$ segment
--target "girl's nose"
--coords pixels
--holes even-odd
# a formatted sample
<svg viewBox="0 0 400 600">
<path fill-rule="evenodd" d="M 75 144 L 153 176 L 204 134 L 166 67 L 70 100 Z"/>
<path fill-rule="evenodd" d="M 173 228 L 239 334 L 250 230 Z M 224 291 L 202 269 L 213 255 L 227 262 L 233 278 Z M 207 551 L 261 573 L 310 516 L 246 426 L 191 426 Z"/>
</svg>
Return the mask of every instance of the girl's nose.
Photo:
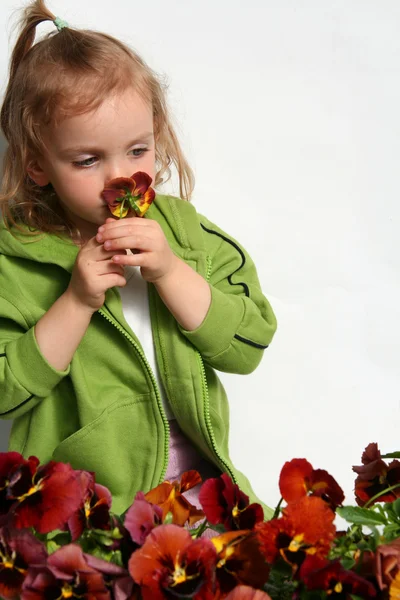
<svg viewBox="0 0 400 600">
<path fill-rule="evenodd" d="M 130 173 L 128 164 L 123 161 L 117 161 L 108 164 L 105 170 L 105 181 L 107 182 L 113 179 L 121 177 L 129 177 L 133 174 Z"/>
</svg>

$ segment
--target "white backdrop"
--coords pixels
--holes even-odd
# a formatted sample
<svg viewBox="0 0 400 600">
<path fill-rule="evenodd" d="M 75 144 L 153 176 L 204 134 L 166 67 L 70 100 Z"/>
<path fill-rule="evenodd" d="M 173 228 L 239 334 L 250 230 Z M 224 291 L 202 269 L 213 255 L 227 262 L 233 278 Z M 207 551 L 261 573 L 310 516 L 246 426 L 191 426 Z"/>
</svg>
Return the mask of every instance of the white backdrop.
<svg viewBox="0 0 400 600">
<path fill-rule="evenodd" d="M 271 300 L 279 321 L 278 331 L 259 368 L 249 376 L 222 375 L 231 402 L 231 452 L 235 463 L 248 474 L 257 492 L 272 506 L 279 500 L 278 475 L 285 460 L 305 456 L 317 468 L 328 469 L 344 488 L 348 502 L 353 502 L 351 465 L 358 464 L 365 445 L 375 440 L 386 453 L 400 448 L 400 246 L 399 169 L 400 147 L 400 3 L 396 0 L 204 0 L 149 0 L 142 2 L 97 0 L 48 0 L 49 9 L 73 25 L 107 31 L 135 47 L 152 67 L 168 77 L 170 100 L 182 142 L 197 178 L 194 200 L 196 207 L 242 243 L 254 258 L 265 293 Z M 12 11 L 24 1 L 1 0 L 0 68 L 3 83 L 6 77 Z M 0 423 L 0 450 L 6 449 L 9 423 Z"/>
</svg>

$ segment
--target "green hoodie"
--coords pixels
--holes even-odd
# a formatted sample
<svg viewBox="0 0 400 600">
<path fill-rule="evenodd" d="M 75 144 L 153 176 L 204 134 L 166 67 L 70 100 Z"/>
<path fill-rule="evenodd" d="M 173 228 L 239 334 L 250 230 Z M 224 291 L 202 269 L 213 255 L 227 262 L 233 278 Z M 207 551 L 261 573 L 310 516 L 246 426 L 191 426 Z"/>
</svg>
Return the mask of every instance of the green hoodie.
<svg viewBox="0 0 400 600">
<path fill-rule="evenodd" d="M 54 369 L 42 355 L 35 338 L 34 326 L 68 286 L 78 249 L 70 240 L 51 234 L 32 236 L 8 232 L 3 223 L 0 227 L 0 418 L 14 419 L 9 448 L 26 456 L 35 455 L 43 462 L 51 460 L 68 462 L 75 468 L 96 472 L 96 480 L 109 488 L 113 496 L 113 512 L 120 513 L 126 510 L 139 490 L 146 492 L 164 480 L 168 462 L 169 428 L 155 379 L 138 340 L 124 318 L 118 288 L 108 289 L 103 307 L 94 313 L 89 327 L 65 372 Z M 170 404 L 181 429 L 204 456 L 223 471 L 228 473 L 252 501 L 258 501 L 247 479 L 232 465 L 228 450 L 229 409 L 225 391 L 214 370 L 244 374 L 252 372 L 257 366 L 276 329 L 276 319 L 268 302 L 261 292 L 254 264 L 239 244 L 198 213 L 190 203 L 171 196 L 158 195 L 146 216 L 159 222 L 174 253 L 209 281 L 212 294 L 211 305 L 203 323 L 193 332 L 182 329 L 160 299 L 153 285 L 149 284 L 149 301 L 153 336 L 161 378 Z"/>
</svg>

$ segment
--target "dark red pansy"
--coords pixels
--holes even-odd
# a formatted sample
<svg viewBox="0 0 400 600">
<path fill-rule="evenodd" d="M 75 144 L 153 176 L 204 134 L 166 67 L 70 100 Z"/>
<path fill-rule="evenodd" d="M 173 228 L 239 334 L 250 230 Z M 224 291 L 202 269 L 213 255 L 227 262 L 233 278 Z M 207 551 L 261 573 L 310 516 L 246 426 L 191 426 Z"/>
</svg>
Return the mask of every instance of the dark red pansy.
<svg viewBox="0 0 400 600">
<path fill-rule="evenodd" d="M 355 496 L 358 505 L 363 506 L 378 494 L 382 494 L 372 502 L 392 502 L 400 497 L 400 461 L 394 460 L 388 464 L 381 458 L 381 454 L 376 443 L 371 443 L 366 448 L 362 456 L 362 466 L 353 466 L 353 471 L 359 475 L 355 481 Z M 384 491 L 389 487 L 398 485 L 398 487 L 388 492 Z"/>
<path fill-rule="evenodd" d="M 79 508 L 68 520 L 68 527 L 71 533 L 72 541 L 76 541 L 82 534 L 84 530 L 89 529 L 111 530 L 110 512 L 112 501 L 112 496 L 108 489 L 100 484 L 96 484 L 94 474 L 84 471 L 77 471 L 77 477 L 80 487 L 81 504 Z"/>
<path fill-rule="evenodd" d="M 143 600 L 161 600 L 174 597 L 188 597 L 197 600 L 212 600 L 214 596 L 214 570 L 217 558 L 217 553 L 211 541 L 204 538 L 193 540 L 187 530 L 175 525 L 162 525 L 152 530 L 146 539 L 142 547 L 135 551 L 130 558 L 128 568 L 133 579 L 141 588 Z"/>
<path fill-rule="evenodd" d="M 22 589 L 21 600 L 41 600 L 69 598 L 79 598 L 83 600 L 111 600 L 111 596 L 105 584 L 102 574 L 88 564 L 81 548 L 74 544 L 70 544 L 55 551 L 47 560 L 47 567 L 33 567 L 29 570 Z"/>
<path fill-rule="evenodd" d="M 256 588 L 262 588 L 268 579 L 269 573 L 269 567 L 266 562 L 264 557 L 260 550 L 259 541 L 255 533 L 249 530 L 242 531 L 230 531 L 212 538 L 211 540 L 217 552 L 217 560 L 216 575 L 219 591 L 222 597 L 233 589 L 237 584 L 244 584 Z"/>
<path fill-rule="evenodd" d="M 40 467 L 38 459 L 30 457 L 28 461 L 15 469 L 9 481 L 6 494 L 7 500 L 12 501 L 12 509 L 13 525 L 18 528 L 26 528 L 33 527 L 40 533 L 47 533 L 56 529 L 62 529 L 73 512 L 75 512 L 81 503 L 80 488 L 76 473 L 70 465 L 52 461 Z"/>
<path fill-rule="evenodd" d="M 20 453 L 14 452 L 4 452 L 0 454 L 0 515 L 6 515 L 14 504 L 14 500 L 7 497 L 11 479 L 16 487 L 18 481 L 20 489 L 29 489 L 33 473 L 36 471 L 39 461 L 36 457 L 32 457 L 28 460 L 24 459 Z"/>
<path fill-rule="evenodd" d="M 226 474 L 222 474 L 219 478 L 211 478 L 206 480 L 202 486 L 199 495 L 199 500 L 208 521 L 212 524 L 222 524 L 227 531 L 249 529 L 253 529 L 256 523 L 263 521 L 264 515 L 261 505 L 256 503 L 250 504 L 248 496 L 241 491 L 238 485 L 234 483 L 230 477 Z"/>
<path fill-rule="evenodd" d="M 339 600 L 350 600 L 355 596 L 365 599 L 375 598 L 377 593 L 374 587 L 370 582 L 351 571 L 345 570 L 338 560 L 332 561 L 316 556 L 307 556 L 300 569 L 299 576 L 309 590 L 317 590 L 324 591 L 330 598 Z"/>
<path fill-rule="evenodd" d="M 294 502 L 307 495 L 319 496 L 330 505 L 333 510 L 342 505 L 344 499 L 344 495 L 342 490 L 336 481 L 327 471 L 319 469 L 315 470 L 307 460 L 303 459 L 294 459 L 285 463 L 280 474 L 279 485 L 281 494 L 284 500 L 288 503 Z"/>
<path fill-rule="evenodd" d="M 13 599 L 20 595 L 23 582 L 31 565 L 45 565 L 47 557 L 47 552 L 44 545 L 29 531 L 12 529 L 4 526 L 0 528 L 0 597 L 6 599 Z"/>
<path fill-rule="evenodd" d="M 133 216 L 143 217 L 155 198 L 155 191 L 151 187 L 152 179 L 146 172 L 137 172 L 130 177 L 122 177 L 116 178 L 108 182 L 102 193 L 102 197 L 106 202 L 112 214 L 119 218 L 125 218 L 129 213 Z"/>
<path fill-rule="evenodd" d="M 125 517 L 124 525 L 130 534 L 133 541 L 137 544 L 141 546 L 152 529 L 161 524 L 163 513 L 162 508 L 147 501 L 143 492 L 138 492 L 135 497 L 134 502 L 128 510 Z"/>
</svg>

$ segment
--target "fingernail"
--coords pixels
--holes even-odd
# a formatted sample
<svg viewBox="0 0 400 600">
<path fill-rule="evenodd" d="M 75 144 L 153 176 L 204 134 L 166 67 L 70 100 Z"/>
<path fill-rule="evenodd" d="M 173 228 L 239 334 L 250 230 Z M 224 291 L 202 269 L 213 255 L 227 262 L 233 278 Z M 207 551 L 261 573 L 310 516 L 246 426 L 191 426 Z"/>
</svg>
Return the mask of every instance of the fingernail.
<svg viewBox="0 0 400 600">
<path fill-rule="evenodd" d="M 102 242 L 103 240 L 103 236 L 101 234 L 97 234 L 96 236 L 96 240 L 99 242 Z"/>
<path fill-rule="evenodd" d="M 104 226 L 101 226 L 98 228 L 98 232 L 103 232 L 104 230 Z"/>
<path fill-rule="evenodd" d="M 108 249 L 111 247 L 111 243 L 110 241 L 106 241 L 104 244 L 104 246 L 107 250 Z"/>
</svg>

